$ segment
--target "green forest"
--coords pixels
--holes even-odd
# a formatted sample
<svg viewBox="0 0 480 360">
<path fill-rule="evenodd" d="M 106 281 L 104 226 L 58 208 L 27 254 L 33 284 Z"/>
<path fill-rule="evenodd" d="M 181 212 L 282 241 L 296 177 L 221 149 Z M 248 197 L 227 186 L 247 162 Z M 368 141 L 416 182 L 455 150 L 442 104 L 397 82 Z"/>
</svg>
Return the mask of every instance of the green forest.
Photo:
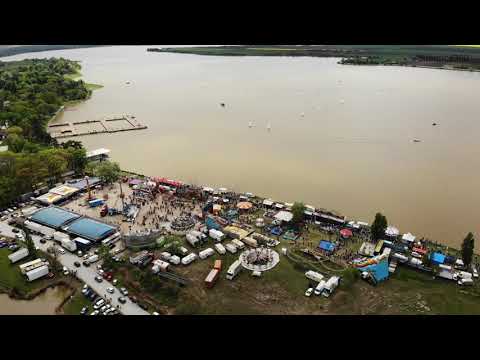
<svg viewBox="0 0 480 360">
<path fill-rule="evenodd" d="M 47 123 L 66 102 L 86 100 L 91 96 L 91 92 L 82 80 L 71 80 L 68 76 L 79 72 L 80 66 L 77 62 L 61 58 L 50 59 L 34 59 L 11 62 L 0 62 L 0 133 L 1 147 L 8 146 L 8 150 L 0 152 L 0 208 L 7 206 L 20 195 L 33 190 L 45 184 L 51 185 L 58 181 L 63 173 L 70 171 L 82 174 L 86 165 L 86 152 L 81 143 L 76 141 L 69 141 L 61 145 L 47 133 Z"/>
</svg>

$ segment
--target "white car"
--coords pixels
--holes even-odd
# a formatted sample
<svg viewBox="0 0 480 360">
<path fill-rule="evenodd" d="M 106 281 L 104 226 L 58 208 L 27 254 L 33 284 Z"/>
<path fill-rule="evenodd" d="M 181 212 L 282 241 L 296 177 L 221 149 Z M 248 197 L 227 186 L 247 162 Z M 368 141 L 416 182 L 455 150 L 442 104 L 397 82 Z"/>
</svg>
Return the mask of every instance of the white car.
<svg viewBox="0 0 480 360">
<path fill-rule="evenodd" d="M 310 297 L 312 294 L 314 290 L 313 288 L 308 288 L 305 293 L 306 298 L 307 297 Z"/>
<path fill-rule="evenodd" d="M 114 288 L 112 287 L 110 287 L 106 289 L 107 292 L 111 294 L 115 293 L 114 292 Z"/>
<path fill-rule="evenodd" d="M 422 255 L 416 252 L 412 252 L 411 255 L 416 258 L 420 258 L 421 260 L 422 256 Z"/>
<path fill-rule="evenodd" d="M 64 249 L 60 248 L 59 247 L 58 252 L 63 255 L 64 254 L 66 253 Z"/>
</svg>

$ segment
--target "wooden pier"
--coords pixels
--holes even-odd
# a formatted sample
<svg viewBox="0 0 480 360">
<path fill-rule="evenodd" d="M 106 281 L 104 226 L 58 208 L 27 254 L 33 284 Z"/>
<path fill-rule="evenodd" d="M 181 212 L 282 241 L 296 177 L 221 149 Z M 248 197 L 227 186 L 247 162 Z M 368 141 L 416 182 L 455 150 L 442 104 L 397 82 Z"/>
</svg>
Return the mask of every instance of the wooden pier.
<svg viewBox="0 0 480 360">
<path fill-rule="evenodd" d="M 53 124 L 48 126 L 48 130 L 51 136 L 56 139 L 69 137 L 82 136 L 106 133 L 113 133 L 125 131 L 140 130 L 147 129 L 147 127 L 139 122 L 134 116 L 128 115 L 115 115 L 113 116 L 105 117 L 95 120 L 89 120 L 67 123 Z M 100 125 L 102 129 L 96 129 L 82 130 L 77 127 L 80 125 L 89 125 L 96 126 Z M 124 122 L 119 127 L 118 122 Z"/>
</svg>

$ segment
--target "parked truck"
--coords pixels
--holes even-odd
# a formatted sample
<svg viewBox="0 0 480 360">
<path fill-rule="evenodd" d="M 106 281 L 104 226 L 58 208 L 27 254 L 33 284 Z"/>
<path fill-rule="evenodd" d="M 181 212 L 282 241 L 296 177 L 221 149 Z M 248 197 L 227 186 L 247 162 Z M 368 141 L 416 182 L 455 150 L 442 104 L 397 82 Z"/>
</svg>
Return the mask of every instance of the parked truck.
<svg viewBox="0 0 480 360">
<path fill-rule="evenodd" d="M 212 269 L 209 273 L 205 279 L 205 284 L 207 288 L 212 288 L 218 278 L 218 276 L 220 272 L 218 269 Z"/>
<path fill-rule="evenodd" d="M 78 237 L 73 240 L 75 242 L 77 249 L 83 252 L 86 252 L 91 248 L 92 244 L 90 241 L 79 237 Z"/>
<path fill-rule="evenodd" d="M 237 250 L 236 246 L 231 243 L 228 243 L 225 245 L 225 249 L 232 254 L 234 254 L 238 251 Z"/>
<path fill-rule="evenodd" d="M 65 233 L 57 231 L 53 233 L 53 238 L 57 243 L 61 244 L 62 240 L 69 240 L 69 235 Z"/>
<path fill-rule="evenodd" d="M 258 247 L 258 241 L 252 238 L 247 236 L 248 237 L 243 238 L 242 241 L 242 242 L 251 247 L 256 248 Z"/>
<path fill-rule="evenodd" d="M 325 280 L 321 280 L 318 284 L 314 291 L 314 294 L 318 296 L 322 294 L 322 293 L 325 288 L 326 282 Z"/>
<path fill-rule="evenodd" d="M 306 272 L 305 275 L 307 278 L 316 282 L 319 282 L 323 280 L 324 278 L 325 277 L 321 274 L 317 272 L 310 270 Z"/>
<path fill-rule="evenodd" d="M 210 237 L 218 242 L 220 242 L 225 238 L 225 234 L 222 232 L 218 230 L 214 229 L 210 229 L 209 231 L 209 235 Z"/>
<path fill-rule="evenodd" d="M 208 248 L 204 250 L 200 252 L 199 251 L 199 256 L 201 260 L 208 258 L 210 256 L 214 255 L 214 250 L 210 248 Z"/>
<path fill-rule="evenodd" d="M 167 272 L 170 264 L 168 262 L 158 259 L 153 261 L 152 271 L 155 275 L 156 274 L 159 272 Z"/>
<path fill-rule="evenodd" d="M 214 269 L 216 269 L 220 271 L 221 271 L 222 265 L 222 261 L 220 260 L 215 260 L 214 265 Z"/>
<path fill-rule="evenodd" d="M 179 256 L 175 255 L 172 255 L 169 260 L 170 263 L 176 265 L 180 264 L 181 260 Z"/>
<path fill-rule="evenodd" d="M 321 295 L 328 298 L 334 291 L 338 286 L 339 284 L 340 278 L 337 276 L 332 276 L 325 284 L 325 286 Z"/>
<path fill-rule="evenodd" d="M 92 200 L 88 202 L 89 206 L 93 208 L 94 207 L 96 207 L 100 206 L 104 204 L 104 200 L 102 199 L 95 199 L 93 200 Z"/>
<path fill-rule="evenodd" d="M 186 256 L 181 259 L 181 263 L 184 265 L 188 265 L 189 264 L 195 260 L 197 259 L 197 255 L 194 253 L 192 253 Z"/>
<path fill-rule="evenodd" d="M 226 253 L 226 249 L 225 248 L 222 244 L 218 243 L 217 242 L 214 246 L 215 249 L 219 254 L 224 255 Z"/>
<path fill-rule="evenodd" d="M 238 260 L 236 260 L 229 268 L 227 272 L 226 278 L 229 280 L 233 280 L 233 279 L 242 269 L 242 265 L 240 261 Z"/>
<path fill-rule="evenodd" d="M 43 266 L 36 268 L 26 273 L 27 279 L 30 282 L 40 278 L 47 275 L 49 272 L 49 268 L 47 265 L 43 265 Z"/>
<path fill-rule="evenodd" d="M 71 240 L 67 238 L 68 239 L 62 239 L 61 242 L 61 246 L 66 249 L 70 251 L 70 252 L 74 252 L 78 249 L 77 248 L 76 242 Z"/>
<path fill-rule="evenodd" d="M 231 244 L 234 244 L 236 248 L 241 250 L 242 249 L 245 247 L 245 244 L 241 241 L 237 239 L 233 239 L 231 242 L 233 243 Z"/>
<path fill-rule="evenodd" d="M 26 263 L 19 266 L 20 271 L 22 274 L 26 274 L 28 272 L 37 268 L 45 265 L 49 265 L 49 263 L 41 259 L 37 259 Z"/>
<path fill-rule="evenodd" d="M 16 262 L 21 260 L 29 255 L 29 252 L 27 248 L 22 248 L 17 251 L 9 255 L 8 256 L 8 257 L 12 264 Z"/>
<path fill-rule="evenodd" d="M 96 254 L 91 256 L 86 260 L 89 264 L 92 264 L 98 261 L 99 260 L 99 256 Z"/>
</svg>

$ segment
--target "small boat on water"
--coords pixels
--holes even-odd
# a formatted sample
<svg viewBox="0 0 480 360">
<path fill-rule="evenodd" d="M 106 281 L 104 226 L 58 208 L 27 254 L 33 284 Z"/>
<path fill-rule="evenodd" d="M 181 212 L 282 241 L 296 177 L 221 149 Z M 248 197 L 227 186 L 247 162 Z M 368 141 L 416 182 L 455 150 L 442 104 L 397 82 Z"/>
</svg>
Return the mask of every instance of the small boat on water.
<svg viewBox="0 0 480 360">
<path fill-rule="evenodd" d="M 306 114 L 302 112 L 300 115 L 302 116 L 300 117 L 304 117 L 305 115 Z"/>
<path fill-rule="evenodd" d="M 249 129 L 250 128 L 254 127 L 254 125 L 252 121 L 250 121 L 248 125 Z"/>
<path fill-rule="evenodd" d="M 270 131 L 271 131 L 271 125 L 269 122 L 267 125 L 267 130 Z"/>
<path fill-rule="evenodd" d="M 340 102 L 342 104 L 346 103 L 344 102 L 346 101 L 342 99 Z"/>
<path fill-rule="evenodd" d="M 432 126 L 436 126 L 438 124 L 434 122 L 433 124 L 432 122 Z"/>
<path fill-rule="evenodd" d="M 223 107 L 225 107 L 225 103 L 224 104 L 223 102 L 219 104 Z"/>
<path fill-rule="evenodd" d="M 416 143 L 420 142 L 422 141 L 418 139 L 414 139 L 413 142 Z"/>
</svg>

